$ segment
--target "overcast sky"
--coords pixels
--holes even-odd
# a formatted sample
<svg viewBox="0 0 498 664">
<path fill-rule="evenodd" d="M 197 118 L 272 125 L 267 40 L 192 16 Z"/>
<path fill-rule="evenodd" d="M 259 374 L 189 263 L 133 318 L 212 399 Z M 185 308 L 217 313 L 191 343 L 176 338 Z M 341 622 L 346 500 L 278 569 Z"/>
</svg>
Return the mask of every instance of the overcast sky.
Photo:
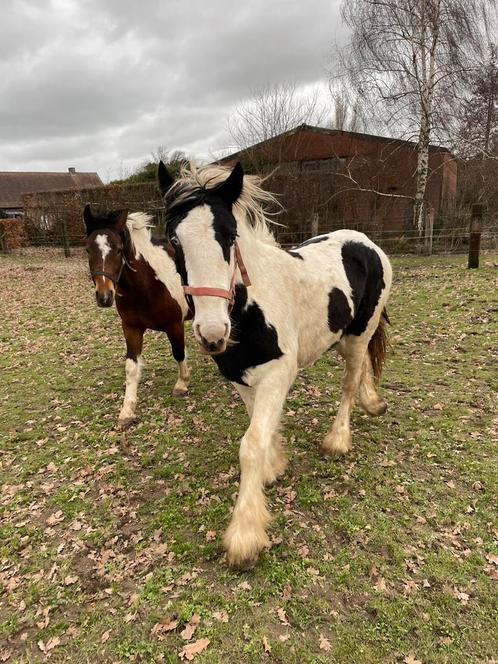
<svg viewBox="0 0 498 664">
<path fill-rule="evenodd" d="M 235 104 L 248 97 L 257 86 L 292 80 L 300 86 L 325 85 L 326 73 L 334 40 L 343 41 L 339 15 L 339 0 L 158 0 L 1 0 L 0 39 L 0 170 L 66 170 L 69 165 L 81 170 L 97 170 L 104 181 L 125 174 L 149 157 L 161 145 L 206 158 L 231 143 L 226 131 L 227 118 Z"/>
</svg>

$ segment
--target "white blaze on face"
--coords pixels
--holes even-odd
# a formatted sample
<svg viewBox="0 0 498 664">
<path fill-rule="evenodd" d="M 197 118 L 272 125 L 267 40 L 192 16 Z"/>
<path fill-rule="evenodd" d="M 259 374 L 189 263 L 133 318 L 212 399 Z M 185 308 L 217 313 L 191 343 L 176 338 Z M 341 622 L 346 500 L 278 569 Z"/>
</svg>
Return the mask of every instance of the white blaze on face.
<svg viewBox="0 0 498 664">
<path fill-rule="evenodd" d="M 108 238 L 106 234 L 98 234 L 95 239 L 97 245 L 101 252 L 103 262 L 103 266 L 105 264 L 105 260 L 106 256 L 111 252 L 111 248 L 109 244 Z"/>
<path fill-rule="evenodd" d="M 105 260 L 106 256 L 110 253 L 111 249 L 109 243 L 107 234 L 98 234 L 95 239 L 95 241 L 101 253 L 102 257 L 102 271 L 105 271 Z M 97 275 L 96 279 L 101 279 L 104 284 L 105 280 L 104 276 Z"/>
<path fill-rule="evenodd" d="M 225 261 L 221 247 L 215 236 L 213 224 L 214 219 L 212 211 L 207 204 L 193 209 L 177 227 L 177 235 L 184 255 L 189 287 L 211 287 L 229 290 L 234 266 Z M 210 296 L 194 296 L 195 314 L 193 327 L 197 340 L 200 341 L 199 334 L 211 343 L 223 338 L 227 339 L 230 333 L 230 320 L 228 314 L 228 302 L 225 298 Z"/>
</svg>

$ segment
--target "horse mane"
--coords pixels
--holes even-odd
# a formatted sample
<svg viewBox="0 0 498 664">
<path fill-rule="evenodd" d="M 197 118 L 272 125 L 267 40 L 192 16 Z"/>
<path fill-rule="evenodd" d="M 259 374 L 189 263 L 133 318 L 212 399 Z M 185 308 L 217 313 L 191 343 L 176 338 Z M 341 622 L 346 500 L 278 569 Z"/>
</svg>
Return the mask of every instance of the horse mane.
<svg viewBox="0 0 498 664">
<path fill-rule="evenodd" d="M 183 166 L 177 179 L 165 195 L 165 202 L 170 219 L 178 210 L 202 204 L 207 194 L 227 179 L 232 169 L 215 164 L 199 166 L 192 160 L 189 165 Z M 242 224 L 258 238 L 268 244 L 278 245 L 269 226 L 273 222 L 269 217 L 276 214 L 270 212 L 265 208 L 272 206 L 281 209 L 281 205 L 273 194 L 264 190 L 261 186 L 264 178 L 254 175 L 245 174 L 243 181 L 243 188 L 240 196 L 233 206 L 233 214 L 238 224 Z"/>
<path fill-rule="evenodd" d="M 147 253 L 147 246 L 153 247 L 151 236 L 151 229 L 154 225 L 152 216 L 142 212 L 128 213 L 126 225 L 132 250 L 137 258 L 141 255 L 147 260 L 143 252 Z"/>
<path fill-rule="evenodd" d="M 163 250 L 152 242 L 151 230 L 155 225 L 153 216 L 144 212 L 131 212 L 126 221 L 126 227 L 132 251 L 137 259 L 141 257 L 153 268 L 157 267 L 157 261 L 170 263 L 172 261 L 165 260 Z"/>
</svg>

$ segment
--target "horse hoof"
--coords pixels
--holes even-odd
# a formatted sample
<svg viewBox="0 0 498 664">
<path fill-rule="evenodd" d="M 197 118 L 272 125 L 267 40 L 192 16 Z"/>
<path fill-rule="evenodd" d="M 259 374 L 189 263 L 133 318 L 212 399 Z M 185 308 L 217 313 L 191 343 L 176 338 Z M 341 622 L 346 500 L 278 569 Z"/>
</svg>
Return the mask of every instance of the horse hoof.
<svg viewBox="0 0 498 664">
<path fill-rule="evenodd" d="M 367 406 L 362 404 L 362 406 L 365 411 L 369 416 L 374 417 L 380 416 L 386 413 L 388 406 L 387 404 L 383 399 L 374 405 L 369 405 Z"/>
<path fill-rule="evenodd" d="M 172 393 L 174 397 L 185 397 L 188 393 L 188 389 L 186 388 L 174 388 L 173 392 Z"/>
<path fill-rule="evenodd" d="M 125 430 L 129 428 L 138 422 L 138 418 L 136 417 L 129 417 L 127 418 L 119 419 L 116 428 L 121 431 Z"/>
<path fill-rule="evenodd" d="M 259 556 L 255 555 L 247 558 L 241 559 L 232 560 L 228 556 L 228 561 L 229 565 L 232 569 L 236 569 L 240 571 L 248 571 L 254 568 L 258 561 Z"/>
<path fill-rule="evenodd" d="M 330 434 L 328 434 L 325 438 L 322 444 L 321 449 L 323 453 L 329 456 L 341 456 L 347 453 L 351 450 L 351 439 L 350 435 L 345 439 L 339 440 Z"/>
</svg>

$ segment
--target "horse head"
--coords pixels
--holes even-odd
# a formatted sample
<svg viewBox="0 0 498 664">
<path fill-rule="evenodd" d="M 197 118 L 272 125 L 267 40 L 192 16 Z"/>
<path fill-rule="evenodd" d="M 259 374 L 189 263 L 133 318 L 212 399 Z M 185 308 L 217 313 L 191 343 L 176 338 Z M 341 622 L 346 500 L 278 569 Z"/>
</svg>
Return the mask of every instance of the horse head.
<svg viewBox="0 0 498 664">
<path fill-rule="evenodd" d="M 94 282 L 96 299 L 98 306 L 103 307 L 110 307 L 113 303 L 118 282 L 125 262 L 124 252 L 124 231 L 128 215 L 128 210 L 112 211 L 100 214 L 93 214 L 89 203 L 85 207 L 83 216 L 86 229 L 86 249 L 88 256 L 90 273 Z"/>
</svg>

